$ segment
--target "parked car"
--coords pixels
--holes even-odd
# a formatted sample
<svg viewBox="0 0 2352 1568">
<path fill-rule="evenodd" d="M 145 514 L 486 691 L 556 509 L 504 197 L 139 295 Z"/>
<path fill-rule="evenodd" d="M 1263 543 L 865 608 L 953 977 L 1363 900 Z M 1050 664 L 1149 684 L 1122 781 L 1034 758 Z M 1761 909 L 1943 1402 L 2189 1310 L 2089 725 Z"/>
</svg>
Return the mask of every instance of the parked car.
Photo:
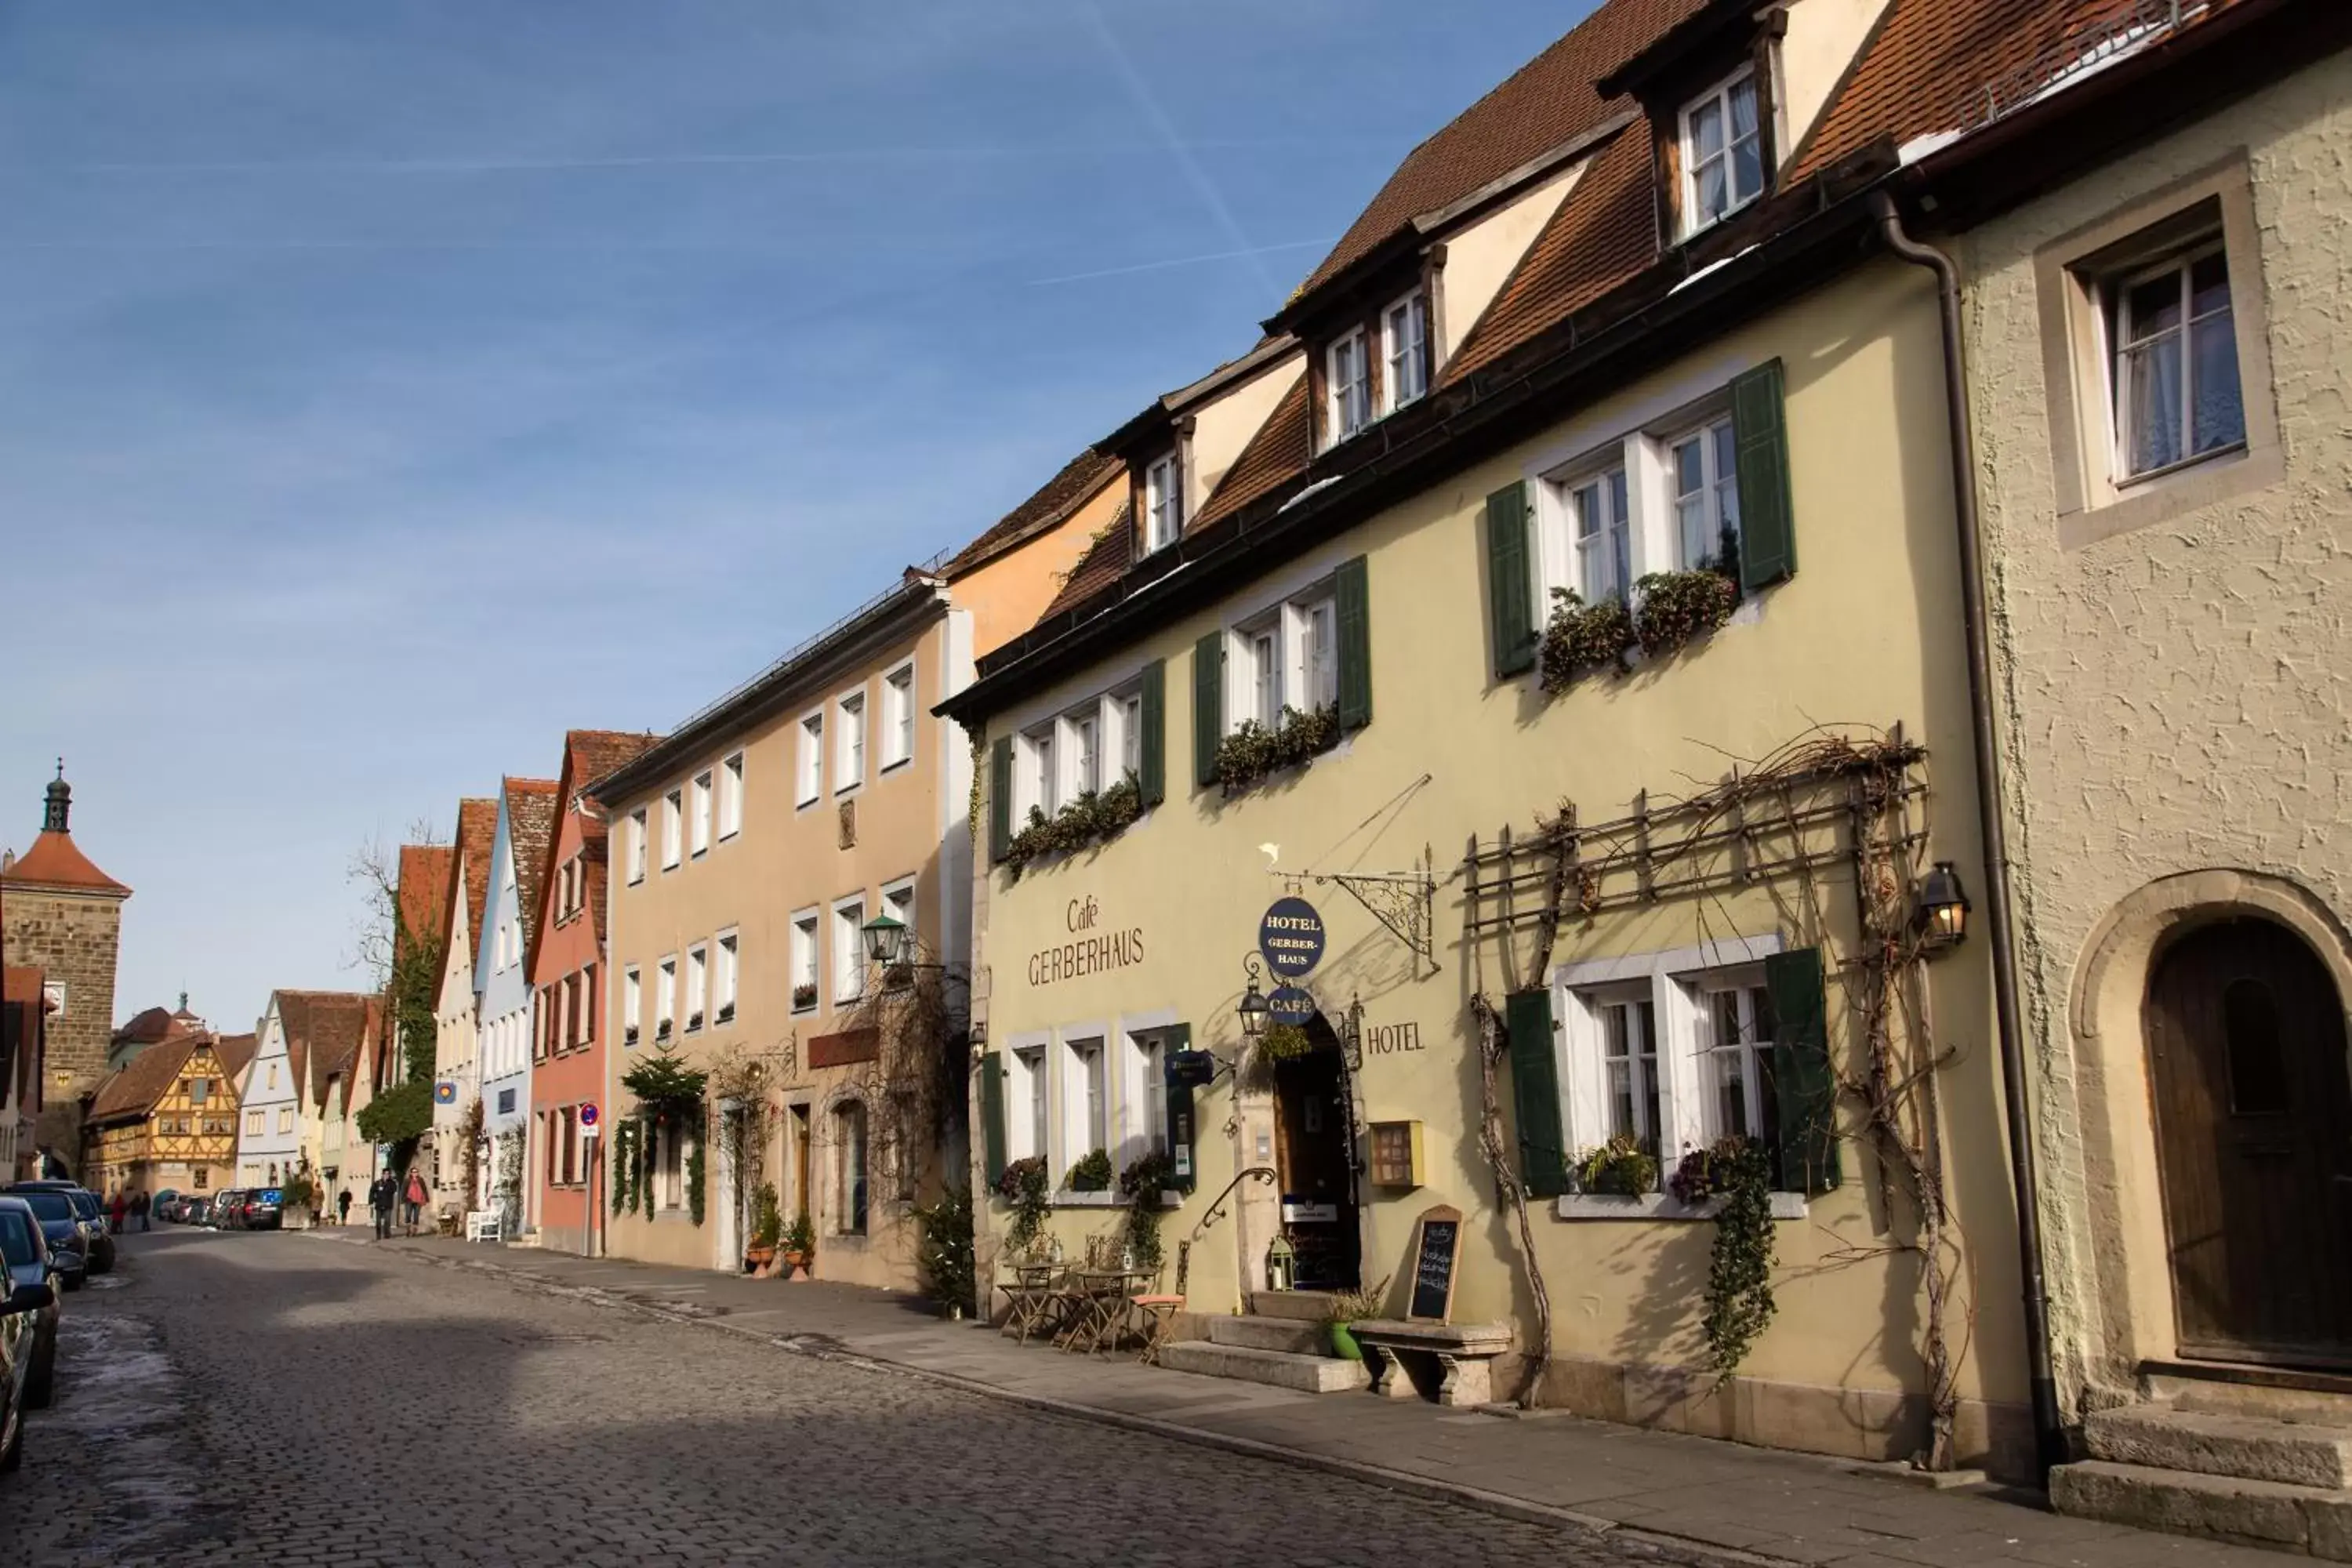
<svg viewBox="0 0 2352 1568">
<path fill-rule="evenodd" d="M 163 1216 L 163 1210 L 169 1205 L 176 1202 L 179 1196 L 177 1190 L 166 1188 L 152 1195 L 148 1210 L 151 1220 L 160 1221 Z"/>
<path fill-rule="evenodd" d="M 222 1230 L 244 1229 L 247 1209 L 257 1189 L 236 1189 L 222 1193 L 215 1202 L 214 1223 L 215 1228 Z"/>
<path fill-rule="evenodd" d="M 0 1471 L 15 1470 L 21 1464 L 25 1413 L 30 1402 L 30 1381 L 38 1360 L 39 1313 L 55 1306 L 56 1291 L 46 1279 L 12 1285 L 5 1300 L 0 1300 Z"/>
<path fill-rule="evenodd" d="M 18 1184 L 6 1188 L 4 1195 L 20 1198 L 36 1215 L 63 1288 L 70 1291 L 80 1288 L 87 1275 L 86 1228 L 65 1193 L 48 1188 Z"/>
<path fill-rule="evenodd" d="M 281 1230 L 283 1207 L 281 1188 L 249 1190 L 246 1194 L 237 1228 L 248 1230 Z"/>
<path fill-rule="evenodd" d="M 85 1228 L 86 1244 L 82 1249 L 90 1274 L 110 1273 L 116 1259 L 116 1247 L 107 1224 L 105 1208 L 100 1199 L 75 1183 L 59 1179 L 41 1179 L 16 1183 L 7 1190 L 22 1194 L 36 1190 L 54 1191 L 66 1196 Z"/>
<path fill-rule="evenodd" d="M 6 1294 L 12 1297 L 18 1289 L 33 1285 L 48 1286 L 58 1268 L 47 1246 L 38 1216 L 23 1199 L 0 1196 L 0 1261 L 5 1261 Z M 45 1408 L 51 1403 L 60 1311 L 55 1289 L 51 1289 L 45 1304 L 32 1310 L 34 1336 L 25 1386 L 25 1399 L 28 1408 Z"/>
</svg>

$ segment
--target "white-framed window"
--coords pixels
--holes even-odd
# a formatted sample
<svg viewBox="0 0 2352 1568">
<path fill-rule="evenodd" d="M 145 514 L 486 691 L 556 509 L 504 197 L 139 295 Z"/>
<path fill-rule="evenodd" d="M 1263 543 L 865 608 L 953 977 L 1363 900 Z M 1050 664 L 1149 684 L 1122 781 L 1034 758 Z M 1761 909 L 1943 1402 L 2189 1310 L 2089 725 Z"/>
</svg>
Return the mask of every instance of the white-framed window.
<svg viewBox="0 0 2352 1568">
<path fill-rule="evenodd" d="M 690 821 L 690 854 L 698 858 L 707 853 L 711 844 L 713 793 L 713 773 L 706 771 L 695 776 L 690 784 L 691 816 Z"/>
<path fill-rule="evenodd" d="M 883 911 L 904 925 L 908 931 L 908 951 L 912 956 L 916 930 L 916 902 L 917 880 L 914 876 L 908 876 L 881 889 L 879 893 Z"/>
<path fill-rule="evenodd" d="M 740 976 L 740 932 L 730 931 L 720 933 L 716 939 L 716 968 L 712 1000 L 715 1024 L 723 1025 L 732 1022 L 735 1015 Z"/>
<path fill-rule="evenodd" d="M 632 811 L 627 820 L 626 847 L 627 880 L 632 885 L 644 882 L 647 868 L 648 835 L 647 809 L 641 806 Z"/>
<path fill-rule="evenodd" d="M 819 968 L 819 941 L 820 911 L 813 908 L 794 913 L 791 921 L 789 963 L 792 987 L 791 1004 L 793 1014 L 814 1013 L 820 1004 Z"/>
<path fill-rule="evenodd" d="M 1382 317 L 1383 385 L 1382 412 L 1393 412 L 1423 397 L 1427 392 L 1428 367 L 1427 355 L 1428 321 L 1427 295 L 1417 289 L 1388 307 Z"/>
<path fill-rule="evenodd" d="M 1006 1102 L 1010 1111 L 1007 1129 L 1008 1156 L 1013 1158 L 1042 1157 L 1052 1164 L 1046 1047 L 1041 1041 L 1025 1045 L 1016 1044 L 1008 1051 Z"/>
<path fill-rule="evenodd" d="M 796 803 L 804 806 L 814 803 L 822 794 L 824 772 L 824 714 L 820 711 L 804 715 L 800 721 L 796 766 Z"/>
<path fill-rule="evenodd" d="M 1764 1142 L 1778 1172 L 1779 1110 L 1773 1085 L 1773 1012 L 1764 979 L 1765 959 L 1782 950 L 1777 936 L 1730 939 L 1696 948 L 1564 964 L 1555 975 L 1565 1131 L 1571 1157 L 1621 1136 L 1631 1136 L 1658 1160 L 1662 1184 L 1684 1153 L 1735 1133 Z"/>
<path fill-rule="evenodd" d="M 1139 689 L 1129 689 L 1113 694 L 1105 700 L 1112 719 L 1115 743 L 1122 775 L 1141 775 L 1142 699 Z"/>
<path fill-rule="evenodd" d="M 1331 445 L 1342 442 L 1356 434 L 1370 422 L 1372 415 L 1368 347 L 1362 328 L 1353 329 L 1328 346 L 1326 361 L 1327 405 Z"/>
<path fill-rule="evenodd" d="M 1099 1034 L 1066 1037 L 1063 1043 L 1066 1128 L 1061 1160 L 1063 1169 L 1055 1173 L 1057 1184 L 1066 1179 L 1068 1166 L 1096 1149 L 1108 1150 L 1108 1089 L 1105 1041 Z"/>
<path fill-rule="evenodd" d="M 1050 818 L 1058 811 L 1063 798 L 1058 763 L 1059 752 L 1057 743 L 1058 721 L 1052 721 L 1023 735 L 1021 751 L 1024 772 L 1017 805 L 1033 807 Z"/>
<path fill-rule="evenodd" d="M 1332 584 L 1327 580 L 1236 626 L 1229 637 L 1227 722 L 1230 730 L 1249 720 L 1269 729 L 1279 723 L 1286 709 L 1307 712 L 1336 705 L 1338 699 L 1338 658 L 1336 601 Z"/>
<path fill-rule="evenodd" d="M 680 864 L 682 842 L 682 791 L 674 788 L 667 792 L 663 798 L 663 856 L 662 866 L 665 870 L 675 868 Z"/>
<path fill-rule="evenodd" d="M 857 788 L 865 778 L 866 711 L 865 694 L 862 690 L 842 695 L 835 703 L 835 771 L 834 785 L 836 794 Z"/>
<path fill-rule="evenodd" d="M 624 1044 L 635 1045 L 640 1036 L 642 1014 L 642 987 L 639 965 L 632 963 L 625 966 L 623 976 L 622 1022 Z"/>
<path fill-rule="evenodd" d="M 1738 559 L 1739 504 L 1736 444 L 1732 421 L 1727 414 L 1694 430 L 1667 439 L 1668 472 L 1675 519 L 1678 568 L 1688 571 L 1721 564 L 1736 571 Z"/>
<path fill-rule="evenodd" d="M 881 771 L 887 771 L 911 761 L 914 753 L 916 716 L 914 664 L 910 660 L 886 674 L 883 679 L 883 722 Z"/>
<path fill-rule="evenodd" d="M 668 1037 L 672 1032 L 677 977 L 677 961 L 673 954 L 658 961 L 655 1005 L 655 1034 L 657 1040 Z"/>
<path fill-rule="evenodd" d="M 744 793 L 744 753 L 739 751 L 727 757 L 721 763 L 719 775 L 718 837 L 722 841 L 732 837 L 740 831 L 742 825 Z"/>
<path fill-rule="evenodd" d="M 1150 1152 L 1167 1152 L 1169 1146 L 1165 1068 L 1171 1032 L 1161 1028 L 1132 1028 L 1126 1031 L 1128 1066 L 1122 1090 L 1122 1140 L 1117 1163 L 1121 1170 L 1135 1160 Z"/>
<path fill-rule="evenodd" d="M 2111 382 L 2117 473 L 2126 483 L 2246 445 L 2246 426 L 2227 256 L 2218 237 L 2192 251 L 2170 257 L 2157 266 L 2125 277 L 2108 289 L 2114 362 Z"/>
<path fill-rule="evenodd" d="M 1759 91 L 1752 68 L 1742 68 L 1685 108 L 1681 115 L 1681 153 L 1684 168 L 1684 234 L 1694 234 L 1753 201 L 1763 193 L 1764 177 Z"/>
<path fill-rule="evenodd" d="M 1625 468 L 1621 467 L 1591 476 L 1572 487 L 1569 498 L 1574 540 L 1576 589 L 1588 605 L 1613 598 L 1630 603 L 1633 573 L 1631 517 Z"/>
<path fill-rule="evenodd" d="M 1152 461 L 1147 468 L 1144 479 L 1145 509 L 1144 551 L 1148 553 L 1175 542 L 1181 535 L 1185 517 L 1181 454 L 1171 451 Z"/>
<path fill-rule="evenodd" d="M 862 928 L 866 917 L 863 895 L 837 901 L 833 908 L 834 1000 L 836 1005 L 861 998 L 864 991 L 866 965 Z"/>
<path fill-rule="evenodd" d="M 704 1027 L 708 973 L 708 948 L 698 942 L 688 950 L 686 973 L 685 1028 L 687 1033 L 693 1033 Z"/>
<path fill-rule="evenodd" d="M 849 1100 L 834 1109 L 835 1168 L 835 1228 L 839 1234 L 863 1236 L 868 1230 L 870 1200 L 869 1134 L 866 1107 L 861 1100 Z"/>
</svg>

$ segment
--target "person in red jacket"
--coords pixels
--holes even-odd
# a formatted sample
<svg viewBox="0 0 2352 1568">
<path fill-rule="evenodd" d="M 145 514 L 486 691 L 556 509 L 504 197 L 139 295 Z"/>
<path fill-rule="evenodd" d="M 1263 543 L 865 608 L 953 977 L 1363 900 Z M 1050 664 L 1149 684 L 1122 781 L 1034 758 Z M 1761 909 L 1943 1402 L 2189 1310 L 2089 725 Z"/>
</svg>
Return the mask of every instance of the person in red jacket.
<svg viewBox="0 0 2352 1568">
<path fill-rule="evenodd" d="M 421 1213 L 428 1195 L 420 1173 L 412 1169 L 404 1191 L 404 1219 L 406 1235 L 413 1237 L 417 1234 Z"/>
<path fill-rule="evenodd" d="M 124 1191 L 118 1187 L 111 1195 L 110 1208 L 111 1231 L 119 1236 L 122 1231 L 127 1204 Z"/>
</svg>

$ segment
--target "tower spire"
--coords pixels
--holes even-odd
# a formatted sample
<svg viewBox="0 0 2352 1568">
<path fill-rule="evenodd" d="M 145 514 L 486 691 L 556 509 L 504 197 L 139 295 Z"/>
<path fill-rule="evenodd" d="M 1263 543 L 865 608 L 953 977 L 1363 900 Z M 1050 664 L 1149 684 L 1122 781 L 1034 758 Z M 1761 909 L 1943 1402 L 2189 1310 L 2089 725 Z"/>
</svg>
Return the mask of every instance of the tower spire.
<svg viewBox="0 0 2352 1568">
<path fill-rule="evenodd" d="M 70 787 L 64 779 L 61 756 L 58 762 L 58 774 L 47 787 L 44 831 L 63 834 L 68 833 L 70 806 Z"/>
</svg>

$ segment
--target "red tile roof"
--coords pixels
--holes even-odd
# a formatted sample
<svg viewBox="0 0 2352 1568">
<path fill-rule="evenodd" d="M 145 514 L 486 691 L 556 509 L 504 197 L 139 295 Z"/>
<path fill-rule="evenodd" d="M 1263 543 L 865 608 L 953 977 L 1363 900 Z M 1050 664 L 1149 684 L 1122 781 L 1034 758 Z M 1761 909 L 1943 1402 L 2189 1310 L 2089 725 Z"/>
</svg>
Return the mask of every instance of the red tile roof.
<svg viewBox="0 0 2352 1568">
<path fill-rule="evenodd" d="M 348 1085 L 360 1047 L 372 1022 L 377 999 L 373 994 L 282 990 L 277 993 L 280 1022 L 286 1040 L 293 1087 L 299 1096 L 312 1104 L 323 1101 L 325 1081 L 331 1074 L 342 1073 Z"/>
<path fill-rule="evenodd" d="M 503 779 L 509 846 L 516 877 L 520 921 L 526 960 L 534 947 L 539 922 L 539 900 L 544 879 L 548 850 L 556 819 L 558 782 L 553 779 Z"/>
<path fill-rule="evenodd" d="M 461 798 L 454 839 L 457 859 L 453 871 L 451 901 L 453 916 L 456 880 L 462 877 L 467 903 L 467 926 L 470 941 L 478 943 L 491 871 L 490 861 L 494 847 L 499 804 L 496 798 Z M 446 919 L 440 932 L 445 943 L 450 935 L 454 921 Z"/>
<path fill-rule="evenodd" d="M 243 1034 L 214 1037 L 214 1050 L 226 1077 L 232 1083 L 242 1075 L 257 1049 L 257 1037 L 248 1031 Z"/>
<path fill-rule="evenodd" d="M 135 1041 L 143 1045 L 161 1040 L 172 1031 L 174 1014 L 158 1005 L 144 1009 L 113 1033 L 110 1043 L 115 1044 Z"/>
<path fill-rule="evenodd" d="M 0 882 L 74 889 L 128 896 L 132 889 L 108 876 L 85 857 L 67 832 L 44 831 L 37 837 L 31 847 L 0 872 Z"/>
<path fill-rule="evenodd" d="M 1299 290 L 1310 290 L 1408 226 L 1413 218 L 1451 205 L 1503 176 L 1601 126 L 1633 105 L 1631 98 L 1602 99 L 1593 84 L 1710 0 L 1612 0 L 1412 152 Z"/>
<path fill-rule="evenodd" d="M 664 738 L 651 733 L 574 730 L 567 733 L 565 759 L 560 779 L 556 805 L 558 823 L 563 811 L 580 811 L 582 821 L 582 858 L 586 879 L 585 897 L 591 910 L 598 949 L 602 950 L 605 936 L 605 911 L 603 900 L 604 878 L 593 874 L 608 862 L 609 825 L 600 811 L 581 810 L 583 788 L 635 759 Z M 562 834 L 550 834 L 547 855 L 551 859 Z"/>
<path fill-rule="evenodd" d="M 89 1121 L 100 1122 L 145 1117 L 173 1083 L 191 1053 L 206 1037 L 190 1032 L 151 1046 L 101 1082 L 93 1094 Z"/>
<path fill-rule="evenodd" d="M 1136 544 L 1131 505 L 1123 503 L 1109 523 L 1096 537 L 1089 548 L 1082 554 L 1040 617 L 1042 621 L 1085 602 L 1095 594 L 1117 582 L 1133 561 Z"/>
<path fill-rule="evenodd" d="M 440 917 L 449 902 L 449 879 L 453 872 L 456 850 L 451 845 L 402 845 L 399 851 L 395 905 L 398 928 L 395 933 L 395 944 L 431 940 L 434 921 Z"/>
<path fill-rule="evenodd" d="M 1307 375 L 1301 374 L 1244 447 L 1195 517 L 1187 525 L 1187 533 L 1203 529 L 1302 476 L 1313 454 Z"/>
<path fill-rule="evenodd" d="M 1090 446 L 1075 457 L 1048 481 L 949 561 L 940 574 L 950 580 L 972 570 L 1017 543 L 1066 520 L 1126 468 L 1122 460 Z"/>
</svg>

